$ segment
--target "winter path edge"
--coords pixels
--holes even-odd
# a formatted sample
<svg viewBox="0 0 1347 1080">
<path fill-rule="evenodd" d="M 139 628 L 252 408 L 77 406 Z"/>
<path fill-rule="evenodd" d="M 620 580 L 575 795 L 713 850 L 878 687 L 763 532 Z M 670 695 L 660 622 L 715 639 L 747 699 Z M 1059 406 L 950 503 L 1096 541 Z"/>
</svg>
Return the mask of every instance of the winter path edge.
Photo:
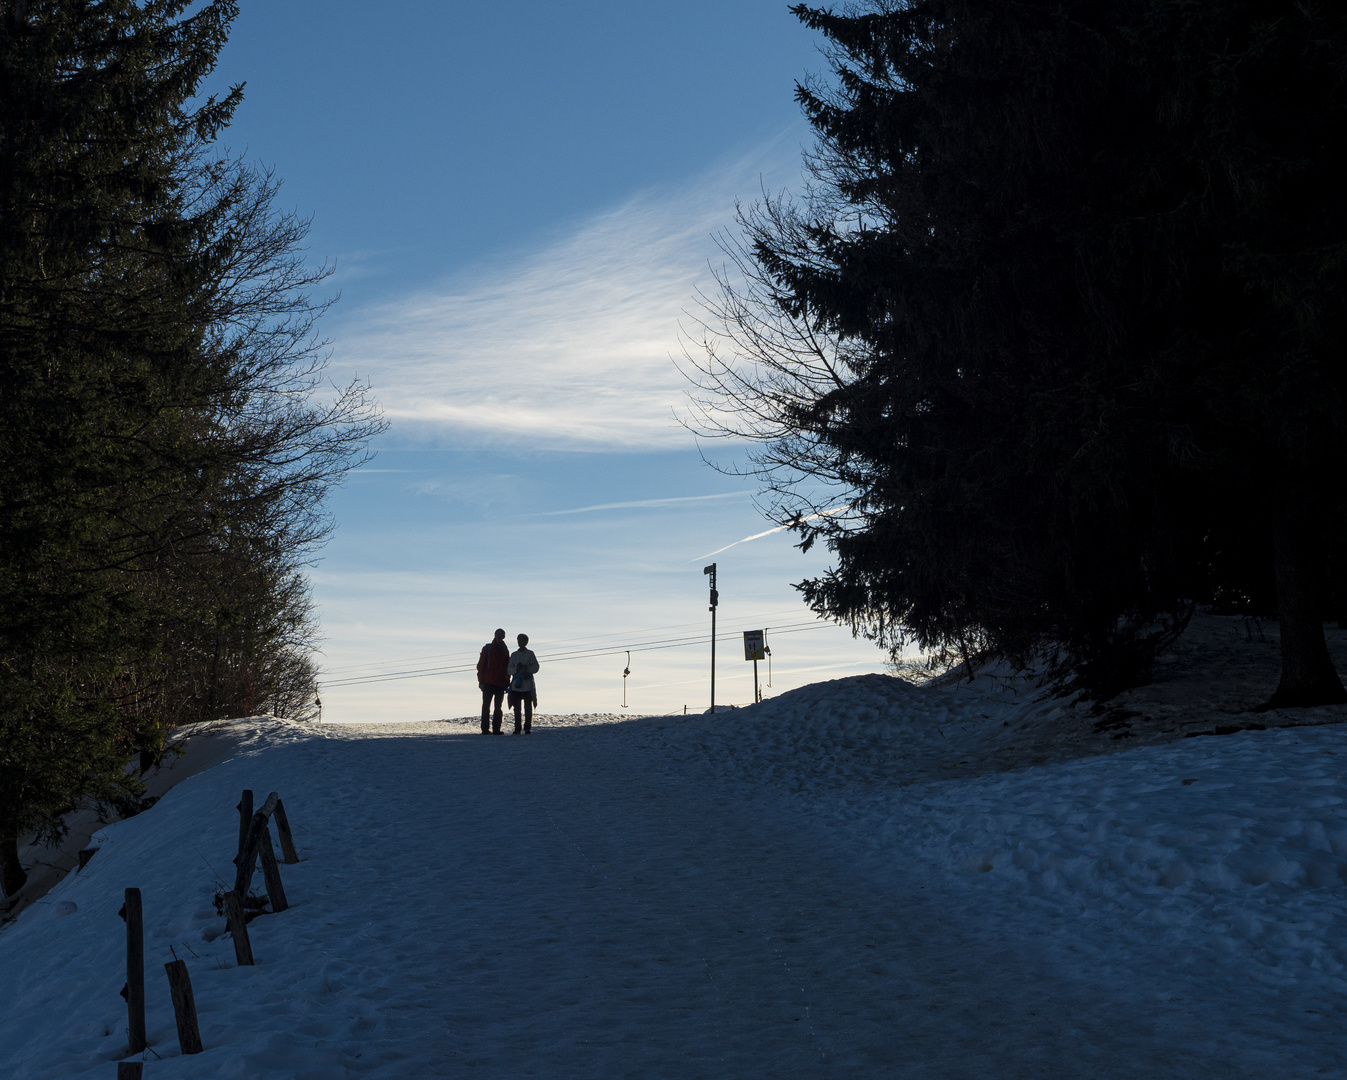
<svg viewBox="0 0 1347 1080">
<path fill-rule="evenodd" d="M 1082 1077 L 1343 1075 L 1340 885 L 1271 863 L 1201 890 L 1108 875 L 1090 814 L 1114 821 L 1126 847 L 1192 811 L 1169 796 L 1194 797 L 1199 815 L 1220 813 L 1229 796 L 1203 786 L 1227 768 L 1286 774 L 1286 785 L 1247 783 L 1230 821 L 1189 838 L 1189 867 L 1228 865 L 1221 842 L 1334 875 L 1342 775 L 1320 766 L 1347 752 L 1342 728 L 1243 733 L 987 777 L 902 784 L 863 764 L 874 727 L 903 722 L 888 715 L 859 720 L 840 697 L 834 722 L 854 721 L 852 756 L 826 775 L 817 766 L 817 719 L 801 714 L 755 730 L 754 709 L 728 718 L 660 718 L 537 730 L 527 739 L 485 739 L 441 726 L 311 731 L 248 749 L 180 784 L 149 812 L 107 828 L 105 850 L 0 938 L 0 1073 L 31 1078 L 106 1075 L 125 1043 L 116 910 L 127 884 L 145 892 L 147 969 L 188 947 L 206 1053 L 178 1056 L 166 987 L 150 978 L 149 1028 L 155 1077 L 708 1076 Z M 285 870 L 291 910 L 252 923 L 256 968 L 237 968 L 210 898 L 238 840 L 234 803 L 243 787 L 284 793 L 304 861 Z M 1276 922 L 1278 905 L 1263 902 L 1272 884 L 1289 914 L 1259 957 L 1244 954 L 1249 934 L 1186 928 L 1183 919 Z M 1022 832 L 1047 850 L 1029 867 L 1012 841 Z M 1071 859 L 1095 860 L 1077 880 Z"/>
</svg>

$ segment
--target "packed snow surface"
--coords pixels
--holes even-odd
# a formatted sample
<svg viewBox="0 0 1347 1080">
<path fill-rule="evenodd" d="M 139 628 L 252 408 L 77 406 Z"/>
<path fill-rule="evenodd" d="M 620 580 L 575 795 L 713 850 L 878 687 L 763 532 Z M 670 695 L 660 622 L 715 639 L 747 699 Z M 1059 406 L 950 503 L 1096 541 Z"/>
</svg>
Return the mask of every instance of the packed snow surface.
<svg viewBox="0 0 1347 1080">
<path fill-rule="evenodd" d="M 1061 707 L 1003 679 L 920 687 L 869 675 L 807 687 L 749 709 L 692 718 L 538 717 L 530 737 L 482 737 L 470 723 L 317 729 L 254 722 L 229 758 L 177 784 L 152 810 L 97 833 L 98 854 L 0 933 L 0 1077 L 110 1077 L 125 1048 L 123 888 L 144 892 L 150 1042 L 146 1078 L 682 1077 L 1120 1078 L 1124 1077 L 1347 1077 L 1347 725 L 1304 726 L 1067 753 L 1025 751 Z M 211 898 L 233 867 L 239 790 L 283 795 L 303 861 L 282 868 L 290 909 L 250 924 L 257 966 L 240 968 Z M 162 964 L 177 956 L 188 961 L 206 1052 L 180 1056 Z"/>
</svg>

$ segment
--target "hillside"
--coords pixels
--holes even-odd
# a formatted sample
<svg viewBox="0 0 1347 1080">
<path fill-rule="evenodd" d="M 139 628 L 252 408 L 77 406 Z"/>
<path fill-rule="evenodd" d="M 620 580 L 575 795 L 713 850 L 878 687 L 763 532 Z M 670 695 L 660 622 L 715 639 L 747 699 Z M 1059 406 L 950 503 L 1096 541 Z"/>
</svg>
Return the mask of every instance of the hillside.
<svg viewBox="0 0 1347 1080">
<path fill-rule="evenodd" d="M 1254 715 L 1267 729 L 1188 739 L 1187 732 L 1236 726 L 1226 706 L 1161 709 L 1197 686 L 1193 663 L 1111 707 L 1135 709 L 1125 739 L 1098 712 L 987 672 L 975 681 L 918 687 L 879 675 L 813 685 L 745 710 L 700 717 L 542 717 L 530 738 L 483 738 L 462 722 L 334 728 L 254 727 L 229 756 L 175 786 L 150 811 L 97 832 L 98 854 L 0 934 L 0 1075 L 107 1078 L 125 1048 L 123 888 L 144 891 L 150 1040 L 145 1077 L 901 1077 L 905 1078 L 1346 1076 L 1347 890 L 1347 728 L 1333 710 Z M 291 908 L 251 923 L 257 967 L 239 968 L 212 901 L 237 845 L 236 801 L 241 788 L 284 795 L 303 861 L 282 869 Z M 162 966 L 176 953 L 190 967 L 206 1052 L 180 1056 Z M 1043 736 L 1075 721 L 1075 741 Z"/>
</svg>

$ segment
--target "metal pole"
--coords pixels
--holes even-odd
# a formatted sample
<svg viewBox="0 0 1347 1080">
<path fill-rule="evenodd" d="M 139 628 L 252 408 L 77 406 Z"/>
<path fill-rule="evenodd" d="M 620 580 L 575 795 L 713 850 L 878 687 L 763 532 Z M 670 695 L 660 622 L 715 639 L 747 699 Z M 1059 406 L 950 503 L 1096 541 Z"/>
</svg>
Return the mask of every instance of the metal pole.
<svg viewBox="0 0 1347 1080">
<path fill-rule="evenodd" d="M 718 604 L 717 575 L 716 563 L 713 563 L 703 569 L 704 574 L 709 575 L 710 581 L 710 611 L 712 616 L 711 627 L 711 652 L 710 713 L 715 714 L 715 658 L 716 636 L 716 611 Z"/>
<path fill-rule="evenodd" d="M 760 702 L 761 700 L 758 677 L 758 662 L 755 656 L 753 662 L 754 680 L 755 702 Z"/>
<path fill-rule="evenodd" d="M 710 610 L 712 615 L 711 626 L 711 658 L 710 681 L 710 713 L 715 714 L 715 657 L 716 635 L 716 609 L 713 605 Z"/>
</svg>

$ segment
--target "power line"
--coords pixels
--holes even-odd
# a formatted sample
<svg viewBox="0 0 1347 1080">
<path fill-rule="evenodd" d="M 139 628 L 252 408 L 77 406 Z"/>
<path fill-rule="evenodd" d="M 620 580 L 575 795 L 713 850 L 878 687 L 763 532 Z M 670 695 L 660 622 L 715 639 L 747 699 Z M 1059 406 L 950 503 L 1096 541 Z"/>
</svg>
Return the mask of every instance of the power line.
<svg viewBox="0 0 1347 1080">
<path fill-rule="evenodd" d="M 580 650 L 548 656 L 547 663 L 554 663 L 612 655 L 619 655 L 627 651 L 636 652 L 657 651 L 676 648 L 684 648 L 707 644 L 710 640 L 709 633 L 676 638 L 662 639 L 622 646 Z M 324 688 L 460 674 L 475 671 L 475 663 L 377 674 L 322 681 Z M 772 634 L 794 633 L 824 628 L 832 624 L 817 621 L 789 625 L 769 629 Z M 717 634 L 717 640 L 734 639 L 740 631 L 726 631 Z"/>
<path fill-rule="evenodd" d="M 638 636 L 654 633 L 661 630 L 676 630 L 688 627 L 699 627 L 703 625 L 700 621 L 695 621 L 615 632 L 587 635 L 576 638 L 550 639 L 550 645 L 555 648 L 598 648 L 603 644 L 617 642 L 614 648 L 620 651 L 627 649 L 625 643 Z M 337 677 L 332 681 L 343 681 L 348 677 L 358 677 L 354 674 L 370 668 L 385 668 L 392 665 L 432 659 L 445 656 L 442 652 L 411 657 L 390 659 L 329 669 L 323 674 Z M 760 625 L 769 619 L 797 615 L 799 609 L 784 609 L 730 620 L 736 627 L 741 623 L 747 626 Z M 413 670 L 437 670 L 447 665 L 435 664 Z"/>
<path fill-rule="evenodd" d="M 700 634 L 634 643 L 620 647 L 605 647 L 575 650 L 548 655 L 548 663 L 620 654 L 626 651 L 639 652 L 688 647 L 709 643 L 710 635 Z M 349 685 L 368 682 L 396 681 L 404 679 L 429 677 L 475 671 L 477 665 L 474 663 L 390 672 L 323 681 L 325 686 Z M 829 624 L 818 622 L 808 622 L 773 629 L 773 633 L 798 632 L 802 630 L 820 628 Z M 716 636 L 721 639 L 735 637 L 736 631 L 727 631 Z"/>
<path fill-rule="evenodd" d="M 691 626 L 703 626 L 702 621 L 690 622 L 668 622 L 661 626 L 646 626 L 640 629 L 601 634 L 588 634 L 584 637 L 569 637 L 551 641 L 552 646 L 578 648 L 591 644 L 596 648 L 604 642 L 625 642 L 643 634 L 652 634 L 659 630 L 678 630 Z M 442 652 L 401 657 L 391 660 L 378 660 L 365 664 L 346 664 L 325 673 L 343 678 L 350 673 L 363 671 L 367 668 L 387 668 L 389 664 L 410 664 L 420 660 L 433 660 L 446 654 Z M 788 615 L 796 615 L 799 611 L 796 606 L 777 611 L 767 611 L 763 614 L 751 615 L 730 620 L 736 627 L 742 623 L 747 626 Z M 430 667 L 440 668 L 443 664 L 435 664 Z"/>
</svg>

